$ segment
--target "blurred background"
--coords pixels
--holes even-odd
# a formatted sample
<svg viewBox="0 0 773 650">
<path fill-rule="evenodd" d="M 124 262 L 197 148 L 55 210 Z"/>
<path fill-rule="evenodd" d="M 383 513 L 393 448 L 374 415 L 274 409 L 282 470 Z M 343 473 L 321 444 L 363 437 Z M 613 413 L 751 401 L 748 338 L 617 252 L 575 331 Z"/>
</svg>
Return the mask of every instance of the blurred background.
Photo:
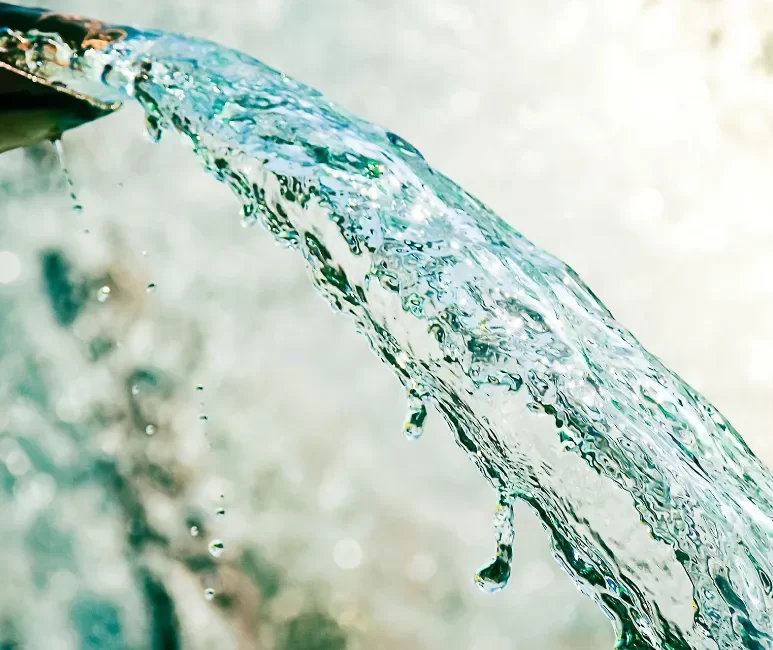
<svg viewBox="0 0 773 650">
<path fill-rule="evenodd" d="M 529 511 L 518 509 L 514 570 L 509 588 L 494 596 L 479 593 L 471 577 L 495 550 L 491 522 L 495 497 L 433 412 L 423 439 L 409 444 L 401 434 L 406 405 L 401 387 L 350 326 L 315 295 L 298 255 L 275 246 L 268 233 L 240 228 L 237 200 L 200 170 L 185 144 L 169 133 L 159 146 L 148 143 L 138 108 L 128 105 L 119 113 L 64 136 L 65 152 L 82 211 L 74 211 L 54 149 L 46 145 L 0 155 L 0 649 L 306 650 L 527 648 L 533 650 L 612 648 L 611 625 L 552 562 L 545 533 Z M 162 0 L 116 3 L 99 0 L 50 0 L 51 10 L 207 37 L 253 55 L 407 138 L 437 167 L 489 205 L 532 240 L 570 263 L 641 342 L 721 408 L 764 462 L 773 461 L 773 399 L 773 4 L 760 0 L 391 0 Z"/>
</svg>

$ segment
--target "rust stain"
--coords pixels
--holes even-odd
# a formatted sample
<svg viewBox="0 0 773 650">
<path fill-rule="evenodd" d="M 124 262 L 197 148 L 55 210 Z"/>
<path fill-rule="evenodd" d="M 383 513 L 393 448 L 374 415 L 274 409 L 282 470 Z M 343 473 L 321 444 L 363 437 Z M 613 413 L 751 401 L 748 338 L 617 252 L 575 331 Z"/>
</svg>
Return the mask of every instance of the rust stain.
<svg viewBox="0 0 773 650">
<path fill-rule="evenodd" d="M 77 15 L 69 14 L 62 14 L 55 12 L 47 12 L 40 15 L 39 21 L 53 18 L 78 24 L 86 31 L 80 46 L 83 49 L 97 49 L 102 50 L 111 44 L 117 42 L 126 38 L 128 34 L 127 30 L 117 27 L 109 26 L 97 20 Z"/>
</svg>

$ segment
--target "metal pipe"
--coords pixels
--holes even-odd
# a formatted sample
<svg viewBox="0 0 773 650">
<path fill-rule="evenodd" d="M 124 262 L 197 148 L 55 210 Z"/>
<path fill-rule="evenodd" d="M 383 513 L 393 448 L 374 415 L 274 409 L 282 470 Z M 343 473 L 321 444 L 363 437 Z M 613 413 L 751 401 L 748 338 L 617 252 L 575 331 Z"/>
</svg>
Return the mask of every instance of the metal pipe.
<svg viewBox="0 0 773 650">
<path fill-rule="evenodd" d="M 77 16 L 58 14 L 42 9 L 26 8 L 0 2 L 0 153 L 13 149 L 60 137 L 63 132 L 94 120 L 118 109 L 120 103 L 108 104 L 54 84 L 31 70 L 25 58 L 24 39 L 30 34 L 55 34 L 77 54 L 81 55 L 91 49 L 102 49 L 127 37 L 132 30 Z"/>
</svg>

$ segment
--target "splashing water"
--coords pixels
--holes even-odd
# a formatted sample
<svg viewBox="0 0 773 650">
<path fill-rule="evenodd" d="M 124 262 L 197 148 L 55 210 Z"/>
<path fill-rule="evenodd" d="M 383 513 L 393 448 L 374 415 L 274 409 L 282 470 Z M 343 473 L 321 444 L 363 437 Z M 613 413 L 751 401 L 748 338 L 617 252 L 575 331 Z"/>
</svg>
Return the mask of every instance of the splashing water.
<svg viewBox="0 0 773 650">
<path fill-rule="evenodd" d="M 594 598 L 616 625 L 619 649 L 773 648 L 770 612 L 773 605 L 773 480 L 724 416 L 647 351 L 623 328 L 569 267 L 537 247 L 443 175 L 431 168 L 416 148 L 393 133 L 356 118 L 315 91 L 245 55 L 208 42 L 159 33 L 137 35 L 106 50 L 75 54 L 54 35 L 27 34 L 28 42 L 57 42 L 59 66 L 36 62 L 36 72 L 104 100 L 133 97 L 145 108 L 150 137 L 156 141 L 163 130 L 175 130 L 189 139 L 205 170 L 230 186 L 242 202 L 243 225 L 262 223 L 279 242 L 302 252 L 313 282 L 334 308 L 348 315 L 410 392 L 409 432 L 419 433 L 429 403 L 444 416 L 462 447 L 501 496 L 495 518 L 497 545 L 495 560 L 475 576 L 488 592 L 501 588 L 509 577 L 514 537 L 513 505 L 519 498 L 533 508 L 550 534 L 557 559 L 585 593 Z"/>
</svg>

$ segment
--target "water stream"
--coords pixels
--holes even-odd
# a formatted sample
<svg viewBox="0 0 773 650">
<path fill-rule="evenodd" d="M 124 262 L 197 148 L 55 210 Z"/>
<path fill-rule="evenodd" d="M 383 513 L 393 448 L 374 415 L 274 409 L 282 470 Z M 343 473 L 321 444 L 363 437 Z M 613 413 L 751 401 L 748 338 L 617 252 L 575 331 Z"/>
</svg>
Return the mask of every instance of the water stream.
<svg viewBox="0 0 773 650">
<path fill-rule="evenodd" d="M 637 342 L 568 266 L 538 247 L 430 165 L 416 148 L 397 135 L 354 116 L 324 96 L 245 55 L 210 42 L 159 33 L 139 34 L 106 50 L 76 55 L 53 35 L 0 33 L 0 56 L 15 57 L 26 42 L 21 66 L 104 100 L 134 98 L 142 104 L 151 138 L 173 130 L 187 138 L 206 171 L 230 186 L 241 201 L 243 225 L 262 224 L 281 244 L 300 251 L 315 285 L 334 309 L 344 313 L 405 385 L 410 406 L 405 435 L 419 437 L 428 405 L 442 413 L 461 447 L 501 496 L 495 509 L 496 557 L 474 577 L 485 591 L 504 587 L 517 556 L 517 528 L 512 505 L 518 498 L 532 506 L 550 533 L 556 558 L 577 583 L 613 619 L 622 649 L 773 648 L 773 543 L 773 479 L 722 414 Z"/>
</svg>

